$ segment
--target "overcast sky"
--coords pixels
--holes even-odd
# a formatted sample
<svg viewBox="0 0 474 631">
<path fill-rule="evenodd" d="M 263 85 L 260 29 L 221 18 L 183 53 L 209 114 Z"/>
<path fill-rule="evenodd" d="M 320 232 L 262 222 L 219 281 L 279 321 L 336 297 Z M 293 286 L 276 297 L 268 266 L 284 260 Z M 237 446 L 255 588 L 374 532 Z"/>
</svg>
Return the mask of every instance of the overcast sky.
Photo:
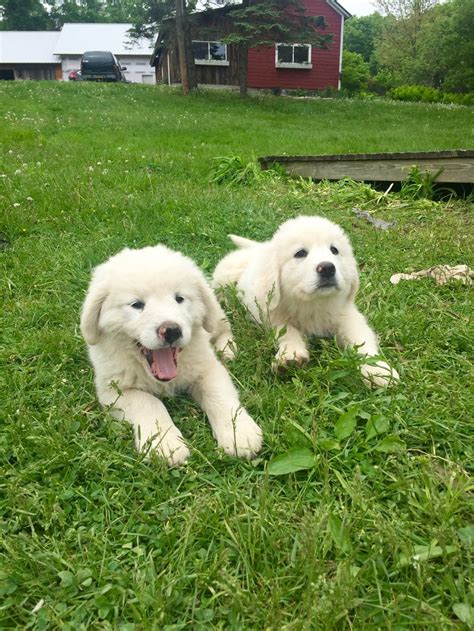
<svg viewBox="0 0 474 631">
<path fill-rule="evenodd" d="M 353 15 L 357 16 L 368 15 L 372 13 L 376 10 L 371 1 L 372 0 L 339 0 L 339 3 L 348 11 Z"/>
</svg>

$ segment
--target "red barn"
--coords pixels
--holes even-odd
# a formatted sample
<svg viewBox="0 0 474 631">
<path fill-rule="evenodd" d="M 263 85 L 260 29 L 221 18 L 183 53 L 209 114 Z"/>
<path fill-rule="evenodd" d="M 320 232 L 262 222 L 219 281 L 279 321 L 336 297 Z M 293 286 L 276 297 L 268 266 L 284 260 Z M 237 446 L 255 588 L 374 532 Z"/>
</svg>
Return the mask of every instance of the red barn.
<svg viewBox="0 0 474 631">
<path fill-rule="evenodd" d="M 350 14 L 335 0 L 300 0 L 306 8 L 307 15 L 323 16 L 327 25 L 324 32 L 332 35 L 332 42 L 323 50 L 301 42 L 297 44 L 277 43 L 272 46 L 259 46 L 248 49 L 248 88 L 321 90 L 328 87 L 339 89 L 340 83 L 344 21 Z M 229 32 L 229 22 L 227 15 L 229 8 L 215 9 L 193 14 L 190 24 L 197 78 L 199 85 L 239 85 L 239 66 L 237 45 L 220 42 Z M 162 34 L 158 37 L 151 63 L 155 66 L 157 81 L 169 84 L 180 83 L 180 77 L 177 44 L 172 35 L 174 29 L 168 29 L 167 37 Z"/>
</svg>

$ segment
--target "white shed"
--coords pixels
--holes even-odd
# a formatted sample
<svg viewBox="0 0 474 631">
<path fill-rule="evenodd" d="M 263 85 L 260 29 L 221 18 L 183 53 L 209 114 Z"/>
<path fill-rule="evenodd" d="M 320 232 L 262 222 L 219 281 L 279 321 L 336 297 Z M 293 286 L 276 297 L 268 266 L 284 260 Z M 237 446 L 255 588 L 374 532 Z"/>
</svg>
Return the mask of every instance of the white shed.
<svg viewBox="0 0 474 631">
<path fill-rule="evenodd" d="M 31 79 L 47 79 L 52 80 L 62 78 L 61 67 L 61 58 L 53 53 L 60 34 L 58 31 L 0 31 L 0 79 L 20 80 Z"/>
</svg>

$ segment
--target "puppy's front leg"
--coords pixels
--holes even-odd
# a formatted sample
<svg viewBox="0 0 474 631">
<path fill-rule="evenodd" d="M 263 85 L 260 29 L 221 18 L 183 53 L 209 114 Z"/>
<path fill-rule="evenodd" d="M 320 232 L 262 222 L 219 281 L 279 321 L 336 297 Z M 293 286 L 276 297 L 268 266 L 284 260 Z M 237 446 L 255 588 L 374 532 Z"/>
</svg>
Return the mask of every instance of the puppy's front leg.
<svg viewBox="0 0 474 631">
<path fill-rule="evenodd" d="M 214 358 L 212 363 L 206 366 L 206 372 L 196 381 L 191 390 L 191 395 L 207 415 L 215 438 L 219 446 L 228 454 L 248 458 L 254 457 L 261 450 L 263 437 L 261 430 L 241 405 L 236 389 L 226 369 Z"/>
<path fill-rule="evenodd" d="M 378 355 L 379 351 L 377 339 L 375 332 L 371 329 L 363 315 L 354 307 L 340 323 L 339 328 L 336 335 L 339 345 L 343 347 L 352 346 L 358 346 L 358 353 L 369 357 Z M 374 364 L 363 364 L 359 367 L 365 383 L 369 386 L 374 386 L 383 387 L 399 380 L 399 376 L 396 370 L 392 368 L 384 361 L 378 361 Z"/>
<path fill-rule="evenodd" d="M 101 404 L 113 404 L 111 412 L 115 418 L 124 419 L 130 422 L 134 429 L 135 444 L 138 451 L 145 449 L 153 449 L 166 460 L 169 466 L 177 466 L 182 464 L 189 458 L 190 453 L 184 442 L 182 434 L 174 424 L 168 412 L 162 402 L 154 396 L 141 390 L 131 389 L 125 391 L 116 399 L 105 401 L 101 399 Z"/>
<path fill-rule="evenodd" d="M 295 364 L 299 366 L 305 363 L 309 360 L 309 353 L 303 336 L 294 326 L 287 324 L 285 333 L 278 338 L 278 351 L 272 364 L 272 368 L 274 372 L 286 367 L 291 364 Z M 277 334 L 284 328 L 281 326 L 277 328 Z"/>
</svg>

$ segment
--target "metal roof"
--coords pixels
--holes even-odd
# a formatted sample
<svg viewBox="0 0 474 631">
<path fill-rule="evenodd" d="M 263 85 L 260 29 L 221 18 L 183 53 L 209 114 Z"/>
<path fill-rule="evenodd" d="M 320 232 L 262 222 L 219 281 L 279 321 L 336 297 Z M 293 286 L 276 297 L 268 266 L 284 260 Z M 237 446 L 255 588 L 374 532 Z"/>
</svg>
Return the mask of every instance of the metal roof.
<svg viewBox="0 0 474 631">
<path fill-rule="evenodd" d="M 0 63 L 29 63 L 46 64 L 61 63 L 61 59 L 54 53 L 55 46 L 60 35 L 60 31 L 0 31 Z"/>
<path fill-rule="evenodd" d="M 63 25 L 54 52 L 58 55 L 80 55 L 89 50 L 107 50 L 116 55 L 143 55 L 150 56 L 153 51 L 153 45 L 147 40 L 130 41 L 128 31 L 134 25 L 126 23 L 68 23 Z"/>
</svg>

